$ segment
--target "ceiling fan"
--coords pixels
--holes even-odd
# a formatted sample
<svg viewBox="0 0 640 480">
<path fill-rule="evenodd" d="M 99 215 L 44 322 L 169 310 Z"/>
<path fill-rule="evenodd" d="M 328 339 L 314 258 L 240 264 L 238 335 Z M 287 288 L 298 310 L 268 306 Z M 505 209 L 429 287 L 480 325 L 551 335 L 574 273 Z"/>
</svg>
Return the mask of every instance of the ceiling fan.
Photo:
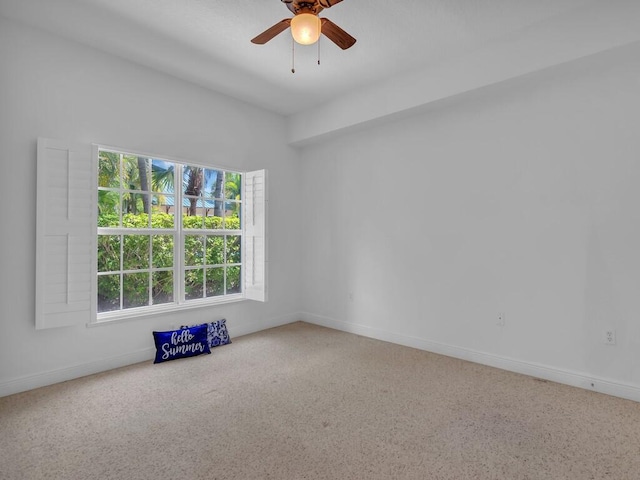
<svg viewBox="0 0 640 480">
<path fill-rule="evenodd" d="M 291 26 L 293 38 L 298 44 L 309 45 L 315 43 L 322 33 L 344 51 L 356 43 L 356 39 L 328 19 L 317 17 L 324 8 L 330 8 L 343 0 L 281 0 L 295 16 L 291 18 L 283 19 L 251 40 L 255 44 L 264 44 Z"/>
</svg>

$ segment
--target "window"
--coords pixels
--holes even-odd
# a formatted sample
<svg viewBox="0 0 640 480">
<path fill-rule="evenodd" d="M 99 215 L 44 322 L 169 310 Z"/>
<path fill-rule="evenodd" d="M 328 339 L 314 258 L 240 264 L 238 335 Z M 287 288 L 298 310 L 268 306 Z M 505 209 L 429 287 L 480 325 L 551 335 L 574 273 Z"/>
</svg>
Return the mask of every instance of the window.
<svg viewBox="0 0 640 480">
<path fill-rule="evenodd" d="M 99 321 L 242 299 L 265 300 L 265 172 L 238 172 L 119 151 L 115 149 L 83 145 L 69 146 L 52 140 L 40 139 L 38 145 L 38 187 L 36 321 L 38 328 Z"/>
</svg>

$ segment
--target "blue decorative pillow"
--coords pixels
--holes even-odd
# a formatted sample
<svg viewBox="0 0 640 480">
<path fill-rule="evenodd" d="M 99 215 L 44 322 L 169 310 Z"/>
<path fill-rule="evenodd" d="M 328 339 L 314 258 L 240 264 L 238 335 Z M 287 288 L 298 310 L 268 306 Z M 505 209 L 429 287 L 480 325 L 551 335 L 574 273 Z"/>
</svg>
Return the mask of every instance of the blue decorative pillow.
<svg viewBox="0 0 640 480">
<path fill-rule="evenodd" d="M 211 353 L 207 337 L 207 327 L 205 324 L 173 331 L 153 332 L 156 349 L 156 355 L 154 363 L 159 363 L 171 360 Z"/>
<path fill-rule="evenodd" d="M 202 325 L 207 327 L 207 339 L 209 347 L 211 348 L 232 343 L 230 339 L 226 325 L 226 319 L 221 319 L 221 320 L 208 323 Z M 188 328 L 194 328 L 190 327 L 182 326 L 183 329 Z"/>
</svg>

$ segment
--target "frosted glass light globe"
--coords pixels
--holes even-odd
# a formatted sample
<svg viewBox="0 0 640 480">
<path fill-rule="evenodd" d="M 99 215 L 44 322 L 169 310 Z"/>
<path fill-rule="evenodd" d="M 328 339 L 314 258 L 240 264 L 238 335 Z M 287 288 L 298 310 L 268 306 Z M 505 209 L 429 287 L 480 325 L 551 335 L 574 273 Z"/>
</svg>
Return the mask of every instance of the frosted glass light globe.
<svg viewBox="0 0 640 480">
<path fill-rule="evenodd" d="M 297 43 L 304 45 L 311 45 L 318 41 L 321 33 L 321 20 L 315 15 L 308 13 L 302 13 L 293 17 L 290 24 L 292 36 Z"/>
</svg>

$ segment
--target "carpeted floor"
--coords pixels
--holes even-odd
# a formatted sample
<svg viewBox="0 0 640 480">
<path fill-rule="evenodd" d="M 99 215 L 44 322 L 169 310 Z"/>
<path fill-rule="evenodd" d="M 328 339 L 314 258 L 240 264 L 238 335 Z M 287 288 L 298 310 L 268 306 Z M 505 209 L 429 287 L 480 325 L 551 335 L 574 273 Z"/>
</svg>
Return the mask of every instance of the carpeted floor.
<svg viewBox="0 0 640 480">
<path fill-rule="evenodd" d="M 297 323 L 232 340 L 233 344 L 215 349 L 211 355 L 160 364 L 144 363 L 0 399 L 0 478 L 15 480 L 60 479 L 242 479 L 471 479 L 640 480 L 640 404 L 420 351 L 302 323 Z"/>
</svg>

